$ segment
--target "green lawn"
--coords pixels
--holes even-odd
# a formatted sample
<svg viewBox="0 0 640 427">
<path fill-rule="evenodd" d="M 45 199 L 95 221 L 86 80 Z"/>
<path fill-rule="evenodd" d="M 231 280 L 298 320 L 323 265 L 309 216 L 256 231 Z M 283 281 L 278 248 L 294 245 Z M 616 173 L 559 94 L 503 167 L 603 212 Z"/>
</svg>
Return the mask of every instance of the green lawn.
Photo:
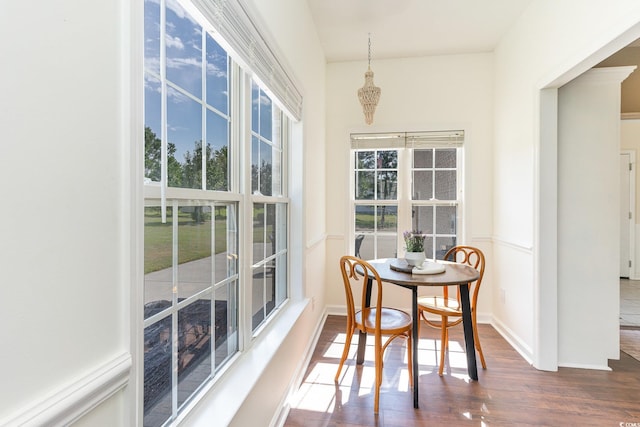
<svg viewBox="0 0 640 427">
<path fill-rule="evenodd" d="M 172 208 L 167 208 L 167 223 L 162 224 L 160 208 L 154 207 L 146 207 L 145 214 L 144 244 L 145 248 L 145 274 L 171 267 L 172 263 Z M 185 212 L 181 210 L 178 214 L 178 264 L 211 256 L 211 214 L 202 215 L 199 221 L 194 220 L 194 215 L 190 212 Z M 227 251 L 226 244 L 227 220 L 225 210 L 221 209 L 215 212 L 215 254 Z M 264 226 L 256 226 L 253 230 L 253 242 L 259 243 L 264 241 Z"/>
<path fill-rule="evenodd" d="M 172 235 L 171 208 L 167 208 L 167 224 L 161 224 L 160 208 L 146 208 L 145 213 L 145 274 L 172 266 Z M 211 256 L 211 216 L 207 214 L 201 222 L 195 221 L 190 212 L 178 212 L 178 264 Z M 226 217 L 216 217 L 215 222 L 216 234 L 215 253 L 225 252 L 226 248 Z"/>
</svg>

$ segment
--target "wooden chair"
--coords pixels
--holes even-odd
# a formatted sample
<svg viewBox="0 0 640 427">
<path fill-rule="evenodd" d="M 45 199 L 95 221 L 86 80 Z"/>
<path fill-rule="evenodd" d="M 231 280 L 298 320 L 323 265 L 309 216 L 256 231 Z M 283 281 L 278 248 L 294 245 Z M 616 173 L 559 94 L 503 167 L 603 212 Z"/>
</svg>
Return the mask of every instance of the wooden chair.
<svg viewBox="0 0 640 427">
<path fill-rule="evenodd" d="M 456 286 L 456 299 L 449 298 L 448 287 L 444 286 L 442 296 L 426 296 L 418 298 L 418 308 L 419 318 L 423 319 L 430 326 L 441 329 L 441 347 L 439 375 L 443 376 L 444 358 L 445 353 L 448 349 L 448 328 L 460 324 L 462 320 L 459 286 Z M 475 347 L 480 357 L 482 367 L 486 370 L 486 365 L 477 331 L 476 310 L 478 295 L 485 269 L 485 256 L 479 249 L 468 246 L 454 246 L 446 253 L 444 259 L 466 264 L 471 266 L 479 271 L 479 277 L 476 282 L 471 283 L 469 291 Z M 440 316 L 440 321 L 427 319 L 427 313 Z"/>
<path fill-rule="evenodd" d="M 407 341 L 408 364 L 410 385 L 412 381 L 412 340 L 411 336 L 412 322 L 411 316 L 403 311 L 382 306 L 382 282 L 376 270 L 367 262 L 352 256 L 343 256 L 339 261 L 345 289 L 347 304 L 347 325 L 345 345 L 335 378 L 338 383 L 341 370 L 348 355 L 353 334 L 358 330 L 374 335 L 375 373 L 375 390 L 374 413 L 377 414 L 379 409 L 379 392 L 382 381 L 383 363 L 384 352 L 390 342 L 397 337 L 405 337 Z M 358 281 L 362 281 L 361 310 L 356 310 L 353 288 Z M 366 303 L 366 285 L 369 278 L 372 282 L 372 294 L 375 299 L 369 308 Z M 383 344 L 382 335 L 388 336 Z"/>
</svg>

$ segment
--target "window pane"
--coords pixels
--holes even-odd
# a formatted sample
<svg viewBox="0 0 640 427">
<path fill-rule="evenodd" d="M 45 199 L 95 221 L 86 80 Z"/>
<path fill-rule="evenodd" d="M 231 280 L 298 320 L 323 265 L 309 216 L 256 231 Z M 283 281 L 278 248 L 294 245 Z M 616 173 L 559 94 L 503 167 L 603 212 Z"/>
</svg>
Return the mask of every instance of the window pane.
<svg viewBox="0 0 640 427">
<path fill-rule="evenodd" d="M 260 129 L 259 128 L 260 95 L 260 91 L 258 86 L 252 80 L 252 108 L 251 121 L 252 125 L 251 129 L 253 133 L 259 134 Z"/>
<path fill-rule="evenodd" d="M 378 151 L 378 168 L 389 169 L 397 169 L 397 150 L 391 150 L 387 151 Z"/>
<path fill-rule="evenodd" d="M 413 168 L 433 168 L 433 149 L 415 149 L 413 152 L 413 157 L 414 161 Z"/>
<path fill-rule="evenodd" d="M 396 251 L 397 243 L 397 236 L 389 236 L 383 235 L 377 237 L 378 243 L 377 253 L 375 254 L 375 258 L 393 258 L 397 257 L 397 249 Z"/>
<path fill-rule="evenodd" d="M 456 234 L 456 218 L 457 206 L 436 206 L 436 234 Z"/>
<path fill-rule="evenodd" d="M 435 172 L 435 198 L 439 200 L 456 200 L 457 179 L 455 170 L 451 171 L 447 170 L 443 171 L 437 170 Z"/>
<path fill-rule="evenodd" d="M 275 269 L 276 277 L 276 306 L 280 306 L 286 299 L 288 295 L 287 280 L 287 254 L 281 254 L 276 259 L 276 271 Z"/>
<path fill-rule="evenodd" d="M 355 239 L 354 252 L 354 256 L 361 258 L 361 252 L 362 244 L 367 236 L 363 234 L 357 234 Z"/>
<path fill-rule="evenodd" d="M 356 163 L 355 168 L 358 169 L 375 169 L 375 159 L 373 151 L 357 151 L 355 158 Z"/>
<path fill-rule="evenodd" d="M 397 206 L 377 206 L 377 231 L 397 231 Z"/>
<path fill-rule="evenodd" d="M 260 157 L 260 143 L 258 138 L 254 136 L 252 139 L 251 171 L 252 187 L 252 194 L 258 194 L 260 189 L 259 185 Z"/>
<path fill-rule="evenodd" d="M 265 204 L 261 203 L 254 203 L 253 208 L 253 265 L 265 259 L 265 216 L 266 212 Z"/>
<path fill-rule="evenodd" d="M 228 82 L 229 76 L 229 59 L 227 54 L 209 34 L 206 34 L 206 102 L 224 114 L 229 114 L 228 102 L 229 98 L 229 86 Z"/>
<path fill-rule="evenodd" d="M 266 237 L 267 241 L 265 243 L 265 259 L 275 254 L 276 238 L 276 204 L 266 204 Z"/>
<path fill-rule="evenodd" d="M 433 218 L 434 206 L 413 206 L 412 217 L 412 230 L 420 231 L 425 234 L 433 234 Z"/>
<path fill-rule="evenodd" d="M 167 220 L 164 225 L 161 221 L 161 207 L 145 207 L 144 244 L 144 269 L 145 273 L 144 284 L 145 318 L 158 313 L 151 308 L 147 311 L 147 307 L 159 307 L 158 303 L 170 303 L 172 299 L 173 280 L 172 275 L 172 252 L 173 248 L 172 239 L 172 207 L 167 207 L 166 214 Z"/>
<path fill-rule="evenodd" d="M 444 259 L 444 256 L 449 249 L 456 245 L 456 237 L 436 237 L 436 253 L 437 259 Z"/>
<path fill-rule="evenodd" d="M 272 195 L 272 149 L 271 145 L 265 142 L 261 142 L 260 147 L 260 164 L 259 171 L 260 193 L 263 195 Z"/>
<path fill-rule="evenodd" d="M 235 205 L 216 205 L 214 208 L 214 230 L 215 260 L 214 283 L 218 283 L 237 274 L 237 222 Z"/>
<path fill-rule="evenodd" d="M 215 290 L 215 312 L 214 316 L 215 328 L 215 365 L 216 369 L 222 365 L 224 361 L 234 354 L 238 349 L 238 339 L 237 296 L 237 281 L 234 281 Z"/>
<path fill-rule="evenodd" d="M 167 2 L 166 19 L 166 47 L 167 79 L 200 99 L 202 93 L 202 27 L 197 25 L 178 3 L 179 2 Z"/>
<path fill-rule="evenodd" d="M 160 76 L 160 3 L 152 0 L 144 0 L 144 37 L 145 41 L 144 52 L 144 65 L 146 69 Z"/>
<path fill-rule="evenodd" d="M 211 286 L 213 282 L 212 273 L 211 223 L 211 208 L 207 206 L 184 206 L 179 208 L 178 219 L 178 296 L 179 300 L 189 297 Z"/>
<path fill-rule="evenodd" d="M 169 90 L 167 105 L 167 112 L 169 152 L 169 167 L 168 174 L 169 181 L 168 185 L 173 187 L 194 188 L 202 188 L 201 172 L 202 168 L 202 134 L 201 105 L 175 90 Z"/>
<path fill-rule="evenodd" d="M 276 196 L 283 196 L 282 177 L 282 151 L 274 147 L 272 151 L 272 161 L 270 177 L 271 181 L 271 195 Z"/>
<path fill-rule="evenodd" d="M 273 110 L 273 105 L 271 99 L 262 91 L 260 91 L 260 129 L 259 133 L 261 137 L 266 139 L 273 142 L 272 128 Z"/>
<path fill-rule="evenodd" d="M 267 297 L 267 284 L 268 280 L 267 273 L 267 265 L 263 265 L 252 269 L 252 281 L 253 285 L 252 292 L 252 330 L 255 330 L 265 318 L 265 306 L 266 308 L 265 300 Z"/>
<path fill-rule="evenodd" d="M 375 207 L 372 205 L 359 205 L 355 207 L 355 227 L 356 231 L 364 231 L 373 232 L 375 228 Z"/>
<path fill-rule="evenodd" d="M 158 183 L 161 179 L 161 85 L 159 81 L 145 73 L 144 87 L 145 143 L 145 178 Z"/>
<path fill-rule="evenodd" d="M 276 240 L 275 247 L 277 252 L 287 249 L 288 213 L 287 209 L 288 205 L 285 203 L 277 203 L 276 208 L 275 234 Z"/>
<path fill-rule="evenodd" d="M 162 425 L 172 414 L 171 404 L 171 338 L 172 332 L 170 315 L 144 329 L 144 425 Z"/>
<path fill-rule="evenodd" d="M 430 259 L 434 259 L 434 240 L 433 236 L 427 236 L 425 239 L 425 254 L 426 258 Z"/>
<path fill-rule="evenodd" d="M 183 404 L 211 374 L 211 316 L 212 308 L 210 299 L 199 299 L 179 311 L 178 318 L 178 407 Z"/>
<path fill-rule="evenodd" d="M 369 259 L 374 259 L 375 249 L 375 234 L 366 234 L 362 240 L 359 252 L 356 256 L 362 259 L 368 260 Z"/>
<path fill-rule="evenodd" d="M 397 172 L 386 171 L 382 171 L 377 174 L 378 181 L 377 185 L 378 197 L 376 197 L 380 200 L 393 200 L 397 199 Z"/>
<path fill-rule="evenodd" d="M 413 171 L 413 200 L 429 200 L 433 198 L 433 171 Z"/>
<path fill-rule="evenodd" d="M 363 171 L 357 171 L 356 173 L 355 198 L 359 200 L 370 200 L 374 199 L 375 177 L 375 172 Z"/>
<path fill-rule="evenodd" d="M 456 168 L 456 149 L 452 148 L 453 149 L 439 149 L 435 150 L 435 168 Z"/>
<path fill-rule="evenodd" d="M 228 155 L 229 145 L 229 123 L 227 119 L 222 117 L 210 110 L 207 110 L 207 190 L 229 191 L 229 159 Z"/>
</svg>

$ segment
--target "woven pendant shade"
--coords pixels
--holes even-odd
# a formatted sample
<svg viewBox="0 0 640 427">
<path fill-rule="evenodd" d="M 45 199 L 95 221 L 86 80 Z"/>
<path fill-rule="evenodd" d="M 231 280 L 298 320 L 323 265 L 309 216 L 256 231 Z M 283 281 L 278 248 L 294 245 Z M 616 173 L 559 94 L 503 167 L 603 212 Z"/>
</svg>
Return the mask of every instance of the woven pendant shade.
<svg viewBox="0 0 640 427">
<path fill-rule="evenodd" d="M 374 72 L 369 68 L 365 75 L 365 83 L 363 87 L 358 90 L 358 97 L 363 109 L 363 112 L 365 116 L 365 121 L 368 125 L 373 123 L 373 116 L 381 94 L 381 89 L 375 86 L 373 82 Z"/>
<path fill-rule="evenodd" d="M 373 84 L 373 78 L 374 74 L 370 67 L 371 59 L 371 39 L 369 33 L 368 46 L 368 69 L 365 73 L 365 83 L 363 87 L 358 90 L 358 96 L 360 103 L 362 106 L 366 124 L 373 124 L 373 116 L 381 94 L 381 89 Z"/>
</svg>

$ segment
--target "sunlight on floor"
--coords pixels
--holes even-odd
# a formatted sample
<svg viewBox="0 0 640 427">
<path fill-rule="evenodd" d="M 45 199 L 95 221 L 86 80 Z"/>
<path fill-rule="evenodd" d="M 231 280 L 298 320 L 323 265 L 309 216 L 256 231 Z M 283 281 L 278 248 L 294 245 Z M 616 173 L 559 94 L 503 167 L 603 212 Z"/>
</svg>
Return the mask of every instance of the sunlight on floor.
<svg viewBox="0 0 640 427">
<path fill-rule="evenodd" d="M 348 357 L 344 364 L 338 384 L 334 383 L 334 379 L 347 335 L 342 333 L 336 335 L 321 356 L 335 361 L 318 363 L 309 371 L 298 391 L 290 400 L 290 405 L 295 408 L 312 411 L 330 413 L 346 404 L 355 396 L 361 397 L 373 394 L 375 385 L 374 348 L 374 336 L 368 335 L 365 350 L 365 360 L 362 366 L 355 363 L 358 344 L 358 333 L 354 334 L 349 350 Z M 402 360 L 402 368 L 393 369 L 385 368 L 382 387 L 387 389 L 391 388 L 403 392 L 409 392 L 411 389 L 409 385 L 408 356 L 406 349 L 406 343 L 399 339 L 391 344 L 385 353 L 385 360 Z M 423 338 L 418 343 L 419 375 L 437 373 L 441 346 L 439 340 Z M 445 363 L 448 374 L 466 382 L 470 381 L 467 374 L 466 355 L 460 341 L 450 341 Z"/>
</svg>

